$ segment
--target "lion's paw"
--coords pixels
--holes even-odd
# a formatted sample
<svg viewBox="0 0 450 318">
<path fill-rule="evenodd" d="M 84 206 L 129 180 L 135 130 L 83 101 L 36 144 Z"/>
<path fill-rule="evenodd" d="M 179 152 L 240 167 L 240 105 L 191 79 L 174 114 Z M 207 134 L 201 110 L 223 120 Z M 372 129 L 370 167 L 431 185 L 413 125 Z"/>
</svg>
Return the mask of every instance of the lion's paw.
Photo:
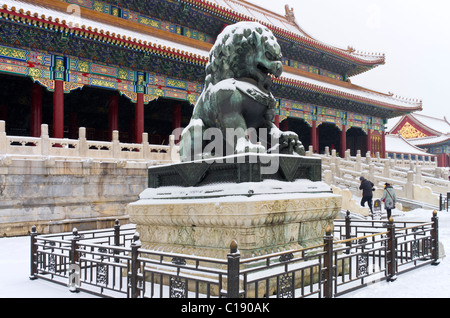
<svg viewBox="0 0 450 318">
<path fill-rule="evenodd" d="M 264 153 L 266 152 L 266 148 L 260 144 L 255 144 L 251 143 L 248 139 L 244 138 L 240 138 L 237 142 L 235 150 L 237 154 L 246 153 L 250 152 L 251 153 Z"/>
</svg>

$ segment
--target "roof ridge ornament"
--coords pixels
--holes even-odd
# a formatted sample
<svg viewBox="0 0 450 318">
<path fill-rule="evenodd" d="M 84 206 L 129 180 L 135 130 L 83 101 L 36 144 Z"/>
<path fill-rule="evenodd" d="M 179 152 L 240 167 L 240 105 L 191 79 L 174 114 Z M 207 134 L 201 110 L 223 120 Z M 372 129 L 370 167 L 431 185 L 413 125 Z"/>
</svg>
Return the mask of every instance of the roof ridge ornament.
<svg viewBox="0 0 450 318">
<path fill-rule="evenodd" d="M 286 12 L 285 16 L 288 22 L 292 23 L 296 23 L 295 22 L 294 8 L 289 8 L 289 6 L 287 3 L 285 6 L 285 12 Z"/>
</svg>

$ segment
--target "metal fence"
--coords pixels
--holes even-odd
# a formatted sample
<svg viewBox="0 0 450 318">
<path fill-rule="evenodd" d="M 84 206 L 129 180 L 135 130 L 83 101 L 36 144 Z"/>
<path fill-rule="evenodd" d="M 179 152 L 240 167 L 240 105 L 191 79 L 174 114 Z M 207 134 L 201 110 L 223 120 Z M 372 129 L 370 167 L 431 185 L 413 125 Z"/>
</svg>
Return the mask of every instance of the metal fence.
<svg viewBox="0 0 450 318">
<path fill-rule="evenodd" d="M 450 192 L 447 192 L 446 195 L 443 195 L 442 192 L 439 196 L 439 211 L 441 211 L 446 210 L 448 213 L 449 208 L 450 194 Z"/>
<path fill-rule="evenodd" d="M 72 233 L 38 235 L 34 226 L 31 233 L 31 258 L 30 279 L 45 279 L 68 286 L 72 292 L 82 291 L 108 297 L 151 298 L 258 298 L 264 297 L 293 298 L 309 297 L 326 298 L 336 297 L 353 290 L 381 280 L 395 280 L 399 274 L 427 264 L 439 265 L 438 219 L 435 211 L 430 222 L 394 222 L 391 218 L 388 222 L 351 220 L 349 213 L 343 220 L 335 220 L 334 231 L 327 227 L 323 243 L 316 246 L 245 259 L 241 259 L 236 241 L 231 242 L 227 259 L 217 259 L 170 253 L 165 253 L 143 249 L 133 226 L 120 226 L 117 220 L 114 229 L 78 232 L 75 228 Z"/>
</svg>

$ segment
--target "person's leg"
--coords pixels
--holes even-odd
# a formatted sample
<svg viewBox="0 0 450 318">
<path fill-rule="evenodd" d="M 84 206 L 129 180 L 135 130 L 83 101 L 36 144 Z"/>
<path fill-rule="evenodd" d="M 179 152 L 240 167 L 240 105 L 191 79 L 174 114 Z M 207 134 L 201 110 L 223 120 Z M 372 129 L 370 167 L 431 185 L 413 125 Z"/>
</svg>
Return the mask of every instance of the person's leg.
<svg viewBox="0 0 450 318">
<path fill-rule="evenodd" d="M 361 200 L 361 203 L 360 203 L 363 208 L 365 204 L 365 203 L 367 199 L 368 198 L 363 196 Z"/>
<path fill-rule="evenodd" d="M 386 209 L 387 211 L 387 219 L 389 220 L 391 216 L 391 209 Z"/>
<path fill-rule="evenodd" d="M 372 204 L 372 197 L 368 197 L 367 200 L 369 208 L 371 212 L 372 213 L 373 213 Z"/>
</svg>

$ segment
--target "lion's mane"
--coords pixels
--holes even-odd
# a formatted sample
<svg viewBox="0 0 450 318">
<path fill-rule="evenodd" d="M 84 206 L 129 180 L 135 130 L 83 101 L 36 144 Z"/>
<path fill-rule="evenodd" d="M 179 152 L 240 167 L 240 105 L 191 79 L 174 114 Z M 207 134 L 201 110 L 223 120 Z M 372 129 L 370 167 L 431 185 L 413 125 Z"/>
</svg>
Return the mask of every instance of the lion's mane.
<svg viewBox="0 0 450 318">
<path fill-rule="evenodd" d="M 258 23 L 254 22 L 240 22 L 226 27 L 218 37 L 213 47 L 210 52 L 209 61 L 206 67 L 206 76 L 205 83 L 207 88 L 210 83 L 214 85 L 225 79 L 245 77 L 251 77 L 253 71 L 252 67 L 256 67 L 256 65 L 250 65 L 247 57 L 269 46 L 279 46 L 273 34 L 270 30 Z"/>
</svg>

